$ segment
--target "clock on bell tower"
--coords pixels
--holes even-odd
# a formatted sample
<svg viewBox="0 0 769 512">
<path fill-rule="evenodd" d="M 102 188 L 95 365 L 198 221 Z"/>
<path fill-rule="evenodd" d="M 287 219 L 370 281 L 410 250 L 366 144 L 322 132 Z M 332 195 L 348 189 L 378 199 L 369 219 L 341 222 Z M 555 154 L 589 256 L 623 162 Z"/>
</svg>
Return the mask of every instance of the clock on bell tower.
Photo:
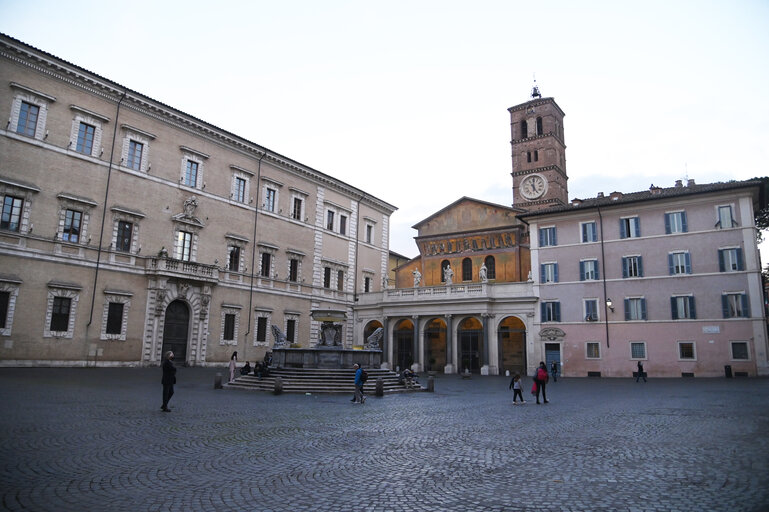
<svg viewBox="0 0 769 512">
<path fill-rule="evenodd" d="M 552 98 L 542 98 L 535 83 L 532 92 L 532 100 L 509 108 L 511 119 L 512 174 L 513 182 L 513 206 L 529 210 L 538 210 L 568 203 L 568 195 L 563 128 L 564 113 Z"/>
</svg>

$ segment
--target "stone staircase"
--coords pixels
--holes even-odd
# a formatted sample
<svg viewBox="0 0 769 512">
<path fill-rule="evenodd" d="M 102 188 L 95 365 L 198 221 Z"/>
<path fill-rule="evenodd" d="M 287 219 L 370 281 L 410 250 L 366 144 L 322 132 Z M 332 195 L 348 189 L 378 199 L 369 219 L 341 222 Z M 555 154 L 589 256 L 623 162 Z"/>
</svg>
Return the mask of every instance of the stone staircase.
<svg viewBox="0 0 769 512">
<path fill-rule="evenodd" d="M 224 383 L 223 388 L 274 392 L 276 379 L 280 378 L 282 382 L 282 392 L 289 393 L 348 393 L 352 395 L 354 391 L 354 369 L 281 368 L 271 368 L 268 376 L 261 379 L 252 374 L 237 377 L 233 383 Z M 418 384 L 410 387 L 399 383 L 399 375 L 391 370 L 366 368 L 368 379 L 364 386 L 364 393 L 368 395 L 375 395 L 377 379 L 382 379 L 384 394 L 419 391 L 425 391 L 426 388 Z"/>
</svg>

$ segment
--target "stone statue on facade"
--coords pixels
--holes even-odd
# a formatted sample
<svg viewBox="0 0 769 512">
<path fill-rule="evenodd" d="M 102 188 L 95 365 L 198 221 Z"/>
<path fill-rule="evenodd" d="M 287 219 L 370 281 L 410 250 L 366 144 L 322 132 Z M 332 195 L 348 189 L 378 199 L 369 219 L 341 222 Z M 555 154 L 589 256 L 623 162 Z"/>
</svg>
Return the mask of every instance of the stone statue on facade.
<svg viewBox="0 0 769 512">
<path fill-rule="evenodd" d="M 384 329 L 381 327 L 375 330 L 366 340 L 365 348 L 377 350 L 380 349 L 380 342 L 383 337 Z"/>
<path fill-rule="evenodd" d="M 484 283 L 488 282 L 487 272 L 487 268 L 484 263 L 480 268 L 479 273 L 480 280 Z"/>
<path fill-rule="evenodd" d="M 286 347 L 287 343 L 287 339 L 285 335 L 276 325 L 271 325 L 272 329 L 274 338 L 275 339 L 273 347 L 276 348 L 282 348 Z"/>
<path fill-rule="evenodd" d="M 195 211 L 198 206 L 197 198 L 193 195 L 184 201 L 184 213 L 185 217 L 193 218 Z"/>
<path fill-rule="evenodd" d="M 452 284 L 453 283 L 453 279 L 454 273 L 450 265 L 448 265 L 443 269 L 445 283 L 447 286 Z"/>
<path fill-rule="evenodd" d="M 415 287 L 419 287 L 421 283 L 422 275 L 418 269 L 416 269 L 412 271 L 413 279 L 413 286 Z"/>
</svg>

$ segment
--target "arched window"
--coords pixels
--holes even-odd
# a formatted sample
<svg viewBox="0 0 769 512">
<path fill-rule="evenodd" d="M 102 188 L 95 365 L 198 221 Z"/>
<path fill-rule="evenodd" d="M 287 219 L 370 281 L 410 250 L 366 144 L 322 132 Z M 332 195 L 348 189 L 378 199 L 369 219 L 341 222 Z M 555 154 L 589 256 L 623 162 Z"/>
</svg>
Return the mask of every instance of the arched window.
<svg viewBox="0 0 769 512">
<path fill-rule="evenodd" d="M 538 136 L 543 134 L 543 125 L 542 118 L 537 116 L 536 121 L 536 131 Z"/>
<path fill-rule="evenodd" d="M 440 278 L 441 282 L 445 282 L 445 269 L 450 266 L 450 264 L 448 260 L 443 260 L 441 263 L 441 273 Z"/>
<path fill-rule="evenodd" d="M 496 279 L 495 270 L 495 258 L 490 255 L 486 257 L 484 262 L 487 269 L 487 279 L 491 280 Z"/>
<path fill-rule="evenodd" d="M 462 281 L 472 281 L 472 260 L 469 258 L 464 258 L 462 262 Z"/>
<path fill-rule="evenodd" d="M 528 136 L 528 131 L 527 124 L 526 120 L 522 120 L 520 123 L 520 138 L 527 138 Z"/>
</svg>

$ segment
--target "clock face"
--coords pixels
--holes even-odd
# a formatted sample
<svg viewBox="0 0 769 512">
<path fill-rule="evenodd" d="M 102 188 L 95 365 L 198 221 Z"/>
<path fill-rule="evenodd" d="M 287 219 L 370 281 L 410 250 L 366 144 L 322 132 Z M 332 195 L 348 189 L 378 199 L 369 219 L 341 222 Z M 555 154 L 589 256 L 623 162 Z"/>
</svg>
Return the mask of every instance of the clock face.
<svg viewBox="0 0 769 512">
<path fill-rule="evenodd" d="M 546 190 L 546 181 L 541 175 L 530 175 L 521 182 L 520 192 L 523 197 L 527 199 L 536 199 L 542 196 Z"/>
</svg>

